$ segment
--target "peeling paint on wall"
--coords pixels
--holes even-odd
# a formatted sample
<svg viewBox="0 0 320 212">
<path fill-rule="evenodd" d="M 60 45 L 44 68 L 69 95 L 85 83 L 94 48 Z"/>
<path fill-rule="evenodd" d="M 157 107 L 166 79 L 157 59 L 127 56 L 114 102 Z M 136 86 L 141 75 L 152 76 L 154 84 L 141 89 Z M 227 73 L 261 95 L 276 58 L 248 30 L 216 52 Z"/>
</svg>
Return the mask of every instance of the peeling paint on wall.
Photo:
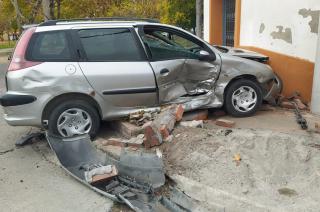
<svg viewBox="0 0 320 212">
<path fill-rule="evenodd" d="M 292 33 L 291 28 L 285 28 L 285 29 L 283 32 L 284 27 L 282 26 L 277 26 L 278 31 L 273 31 L 271 34 L 272 38 L 275 39 L 279 39 L 291 44 L 292 44 Z"/>
<path fill-rule="evenodd" d="M 320 10 L 313 10 L 304 8 L 299 10 L 299 14 L 304 18 L 311 17 L 311 21 L 309 23 L 310 28 L 312 33 L 314 33 L 318 34 L 319 24 Z"/>
<path fill-rule="evenodd" d="M 262 34 L 264 32 L 265 28 L 265 24 L 263 23 L 262 22 L 260 26 L 259 33 Z"/>
</svg>

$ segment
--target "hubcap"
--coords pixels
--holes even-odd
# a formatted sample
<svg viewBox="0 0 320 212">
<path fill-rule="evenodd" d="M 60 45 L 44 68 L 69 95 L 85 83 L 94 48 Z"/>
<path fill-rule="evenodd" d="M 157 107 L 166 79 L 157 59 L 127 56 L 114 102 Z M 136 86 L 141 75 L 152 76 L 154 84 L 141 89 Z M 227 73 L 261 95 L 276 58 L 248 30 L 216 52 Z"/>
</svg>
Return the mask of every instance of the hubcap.
<svg viewBox="0 0 320 212">
<path fill-rule="evenodd" d="M 232 103 L 235 109 L 240 112 L 248 112 L 252 110 L 256 105 L 257 103 L 257 95 L 254 89 L 248 86 L 241 86 L 241 87 L 234 91 L 232 97 Z"/>
<path fill-rule="evenodd" d="M 79 135 L 89 133 L 90 130 L 92 126 L 92 120 L 89 114 L 85 111 L 81 109 L 77 108 L 72 108 L 63 112 L 59 117 L 57 123 L 57 128 L 60 134 L 65 137 L 70 137 L 75 135 Z"/>
</svg>

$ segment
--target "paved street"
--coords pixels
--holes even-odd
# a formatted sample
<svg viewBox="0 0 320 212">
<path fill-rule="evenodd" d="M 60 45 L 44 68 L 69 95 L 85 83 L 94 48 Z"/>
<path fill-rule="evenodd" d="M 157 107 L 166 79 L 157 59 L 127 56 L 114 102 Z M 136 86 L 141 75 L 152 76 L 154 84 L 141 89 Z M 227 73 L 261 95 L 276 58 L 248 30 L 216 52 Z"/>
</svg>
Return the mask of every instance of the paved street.
<svg viewBox="0 0 320 212">
<path fill-rule="evenodd" d="M 0 211 L 69 211 L 109 211 L 113 204 L 110 200 L 97 194 L 78 182 L 67 174 L 64 170 L 60 168 L 54 156 L 45 141 L 39 142 L 35 144 L 27 146 L 23 148 L 16 148 L 14 144 L 17 139 L 31 130 L 33 130 L 29 127 L 12 127 L 6 124 L 2 117 L 3 112 L 1 107 L 0 112 L 0 178 Z M 6 64 L 0 64 L 0 90 L 4 91 L 4 79 Z"/>
</svg>

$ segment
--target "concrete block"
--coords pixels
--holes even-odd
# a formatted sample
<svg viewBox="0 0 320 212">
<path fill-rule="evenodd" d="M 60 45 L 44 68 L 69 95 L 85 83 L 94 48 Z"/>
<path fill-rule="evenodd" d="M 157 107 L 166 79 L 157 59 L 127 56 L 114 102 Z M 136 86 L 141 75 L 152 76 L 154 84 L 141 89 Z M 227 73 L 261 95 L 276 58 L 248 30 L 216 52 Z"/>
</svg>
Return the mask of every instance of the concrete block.
<svg viewBox="0 0 320 212">
<path fill-rule="evenodd" d="M 185 113 L 184 114 L 182 120 L 183 121 L 190 121 L 197 120 L 195 121 L 203 120 L 207 120 L 208 118 L 208 110 L 196 110 L 198 111 L 193 111 Z"/>
<path fill-rule="evenodd" d="M 217 126 L 220 126 L 228 128 L 233 128 L 235 126 L 235 122 L 230 120 L 222 119 L 217 119 L 215 123 Z"/>
<path fill-rule="evenodd" d="M 126 138 L 129 139 L 132 137 L 136 136 L 144 132 L 142 127 L 139 127 L 129 122 L 125 121 L 116 121 L 111 124 L 111 126 L 112 128 Z"/>
<path fill-rule="evenodd" d="M 100 150 L 104 152 L 108 155 L 118 160 L 120 159 L 120 156 L 123 148 L 118 146 L 107 145 L 105 146 L 103 145 L 99 147 Z"/>
</svg>

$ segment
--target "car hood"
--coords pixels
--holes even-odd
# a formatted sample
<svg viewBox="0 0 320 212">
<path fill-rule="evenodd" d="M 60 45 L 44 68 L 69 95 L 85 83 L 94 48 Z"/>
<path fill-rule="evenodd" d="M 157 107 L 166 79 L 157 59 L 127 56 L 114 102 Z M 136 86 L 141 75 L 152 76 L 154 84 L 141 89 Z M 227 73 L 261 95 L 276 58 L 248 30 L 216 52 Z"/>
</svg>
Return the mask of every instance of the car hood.
<svg viewBox="0 0 320 212">
<path fill-rule="evenodd" d="M 239 48 L 230 47 L 226 46 L 219 46 L 215 45 L 214 47 L 219 51 L 222 53 L 230 55 L 247 59 L 252 60 L 259 62 L 266 63 L 269 59 L 269 57 L 265 55 L 252 51 L 247 50 Z"/>
</svg>

